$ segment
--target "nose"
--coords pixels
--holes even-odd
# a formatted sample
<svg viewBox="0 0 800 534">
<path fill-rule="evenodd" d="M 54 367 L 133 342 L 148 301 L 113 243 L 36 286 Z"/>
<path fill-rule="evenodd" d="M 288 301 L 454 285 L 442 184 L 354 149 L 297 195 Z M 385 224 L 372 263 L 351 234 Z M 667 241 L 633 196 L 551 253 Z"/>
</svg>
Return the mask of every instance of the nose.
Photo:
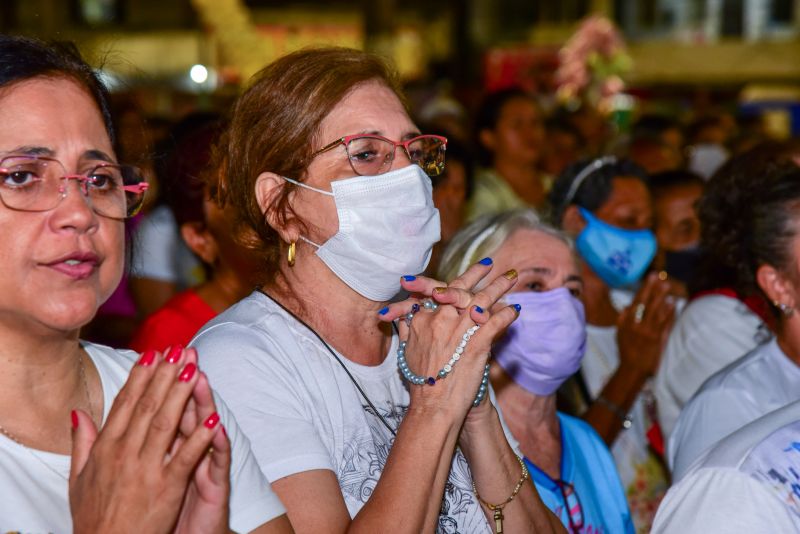
<svg viewBox="0 0 800 534">
<path fill-rule="evenodd" d="M 397 169 L 405 167 L 412 164 L 411 160 L 406 149 L 401 145 L 396 145 L 394 151 L 394 158 L 392 168 Z"/>
<path fill-rule="evenodd" d="M 89 232 L 98 225 L 97 216 L 85 191 L 85 184 L 79 179 L 65 176 L 60 185 L 60 199 L 53 211 L 50 220 L 55 230 L 70 230 L 80 232 Z"/>
</svg>

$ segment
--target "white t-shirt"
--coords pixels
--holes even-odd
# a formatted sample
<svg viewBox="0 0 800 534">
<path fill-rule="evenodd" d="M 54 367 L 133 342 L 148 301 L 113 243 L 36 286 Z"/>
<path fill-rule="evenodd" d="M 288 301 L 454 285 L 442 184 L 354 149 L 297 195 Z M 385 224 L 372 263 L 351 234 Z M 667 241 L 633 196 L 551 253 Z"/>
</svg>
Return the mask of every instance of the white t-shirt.
<svg viewBox="0 0 800 534">
<path fill-rule="evenodd" d="M 267 478 L 272 481 L 301 472 L 318 469 L 330 470 L 335 474 L 351 517 L 355 516 L 369 498 L 377 484 L 395 438 L 367 404 L 341 366 L 314 334 L 262 293 L 255 292 L 207 324 L 191 343 L 199 352 L 203 368 L 251 441 L 256 458 Z M 396 366 L 396 352 L 398 341 L 395 336 L 384 362 L 377 366 L 359 365 L 336 353 L 383 418 L 393 430 L 398 428 L 408 408 L 409 394 Z M 451 474 L 447 483 L 438 526 L 438 532 L 487 533 L 491 530 L 471 488 L 471 475 L 465 457 L 458 450 L 453 458 Z"/>
<path fill-rule="evenodd" d="M 656 398 L 659 423 L 666 441 L 670 437 L 683 407 L 696 392 L 707 378 L 769 339 L 770 333 L 760 318 L 738 299 L 720 295 L 706 295 L 690 302 L 678 318 L 671 332 L 654 381 L 654 393 Z"/>
<path fill-rule="evenodd" d="M 727 533 L 768 534 L 800 532 L 800 422 L 800 402 L 794 402 L 749 424 L 723 439 L 703 454 L 692 466 L 682 480 L 670 489 L 657 513 L 653 534 L 702 534 Z"/>
<path fill-rule="evenodd" d="M 182 238 L 173 214 L 168 206 L 162 204 L 145 216 L 136 230 L 133 241 L 133 246 L 131 276 L 175 283 L 180 291 L 195 286 L 203 282 L 205 277 L 201 262 L 188 247 Z"/>
<path fill-rule="evenodd" d="M 777 340 L 773 339 L 714 375 L 706 381 L 698 392 L 684 408 L 669 442 L 667 454 L 674 481 L 679 480 L 692 463 L 708 448 L 721 439 L 750 422 L 768 413 L 800 399 L 800 367 L 791 361 L 780 349 Z"/>
<path fill-rule="evenodd" d="M 621 430 L 612 444 L 611 449 L 631 510 L 631 515 L 638 531 L 647 531 L 658 503 L 668 487 L 667 475 L 657 457 L 650 449 L 647 434 L 654 422 L 654 408 L 650 382 L 646 382 L 629 411 L 632 423 L 630 428 Z M 617 331 L 616 327 L 601 327 L 587 324 L 587 340 L 586 351 L 582 364 L 581 372 L 591 398 L 596 399 L 620 364 L 620 360 L 616 337 Z"/>
<path fill-rule="evenodd" d="M 68 480 L 70 468 L 70 456 L 29 449 L 0 434 L 0 532 L 45 533 L 72 533 L 72 524 L 68 499 Z M 230 527 L 238 532 L 247 532 L 286 512 L 282 504 L 260 472 L 251 452 L 248 441 L 225 406 L 215 398 L 218 412 L 233 447 L 231 474 Z M 103 391 L 104 422 L 116 395 L 125 383 L 138 355 L 131 351 L 121 351 L 85 342 L 83 344 L 99 373 Z"/>
</svg>

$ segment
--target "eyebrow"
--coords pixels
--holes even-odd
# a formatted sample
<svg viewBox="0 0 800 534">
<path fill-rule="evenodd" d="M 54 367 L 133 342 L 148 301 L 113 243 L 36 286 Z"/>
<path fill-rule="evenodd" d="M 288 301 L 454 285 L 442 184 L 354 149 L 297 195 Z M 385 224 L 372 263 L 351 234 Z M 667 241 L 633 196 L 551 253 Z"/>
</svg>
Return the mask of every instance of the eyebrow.
<svg viewBox="0 0 800 534">
<path fill-rule="evenodd" d="M 535 274 L 536 274 L 548 276 L 553 276 L 553 272 L 550 268 L 544 267 L 533 267 L 529 269 L 527 269 Z"/>
<path fill-rule="evenodd" d="M 9 154 L 21 154 L 34 156 L 56 157 L 56 152 L 50 148 L 42 146 L 33 146 L 28 145 L 16 147 L 7 153 Z M 96 149 L 86 150 L 81 156 L 81 159 L 88 160 L 99 160 L 114 164 L 114 159 L 104 152 Z"/>
<path fill-rule="evenodd" d="M 411 131 L 405 134 L 401 138 L 401 140 L 407 140 L 422 135 L 420 131 L 416 128 Z M 358 133 L 361 135 L 373 135 L 382 137 L 386 137 L 388 139 L 381 131 L 375 130 L 365 130 Z"/>
<path fill-rule="evenodd" d="M 548 277 L 554 276 L 552 269 L 545 267 L 538 266 L 527 269 L 526 268 L 523 272 L 527 271 L 536 274 Z M 581 276 L 576 274 L 566 276 L 565 283 L 572 282 L 577 282 L 583 285 L 583 280 Z"/>
<path fill-rule="evenodd" d="M 46 147 L 40 146 L 32 146 L 27 145 L 23 146 L 19 146 L 7 152 L 7 154 L 21 154 L 35 156 L 46 156 L 51 157 L 55 156 L 55 152 L 51 149 Z"/>
<path fill-rule="evenodd" d="M 87 151 L 82 154 L 81 159 L 98 160 L 104 161 L 110 163 L 115 163 L 114 159 L 101 150 L 93 149 Z"/>
</svg>

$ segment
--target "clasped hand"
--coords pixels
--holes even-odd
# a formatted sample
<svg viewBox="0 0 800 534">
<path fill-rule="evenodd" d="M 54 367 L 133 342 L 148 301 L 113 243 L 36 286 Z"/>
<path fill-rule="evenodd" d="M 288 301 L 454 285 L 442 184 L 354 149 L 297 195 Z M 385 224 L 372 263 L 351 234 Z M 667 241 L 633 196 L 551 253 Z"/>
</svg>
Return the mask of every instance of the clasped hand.
<svg viewBox="0 0 800 534">
<path fill-rule="evenodd" d="M 151 351 L 144 353 L 132 370 L 128 380 L 115 399 L 106 422 L 99 434 L 90 416 L 81 411 L 73 412 L 73 446 L 69 491 L 74 533 L 103 532 L 228 532 L 228 508 L 231 447 L 218 416 L 207 378 L 197 367 L 196 350 L 175 347 L 164 355 Z"/>
<path fill-rule="evenodd" d="M 421 404 L 437 410 L 448 410 L 461 421 L 470 410 L 481 380 L 493 343 L 517 317 L 520 311 L 517 307 L 498 305 L 498 301 L 516 285 L 517 275 L 513 270 L 492 279 L 486 284 L 481 283 L 490 278 L 491 264 L 476 263 L 449 284 L 425 277 L 404 278 L 400 284 L 413 295 L 405 301 L 392 304 L 380 318 L 385 321 L 397 321 L 400 339 L 406 341 L 405 357 L 411 370 L 416 374 L 427 377 L 436 377 L 464 338 L 465 333 L 475 325 L 481 326 L 469 340 L 457 363 L 446 377 L 438 380 L 434 385 L 410 386 L 411 404 Z M 426 298 L 432 298 L 440 306 L 435 310 L 428 310 L 419 305 Z M 403 319 L 415 305 L 420 307 L 409 327 Z"/>
</svg>

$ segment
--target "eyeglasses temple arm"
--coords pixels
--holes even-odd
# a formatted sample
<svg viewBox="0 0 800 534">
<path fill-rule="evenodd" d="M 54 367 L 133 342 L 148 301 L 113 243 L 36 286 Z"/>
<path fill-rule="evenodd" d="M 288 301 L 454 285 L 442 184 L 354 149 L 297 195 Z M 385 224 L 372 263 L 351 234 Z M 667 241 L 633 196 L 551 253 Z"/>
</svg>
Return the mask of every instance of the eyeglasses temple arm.
<svg viewBox="0 0 800 534">
<path fill-rule="evenodd" d="M 142 193 L 146 191 L 150 186 L 147 182 L 141 182 L 135 185 L 123 186 L 123 190 L 126 192 L 137 193 Z"/>
<path fill-rule="evenodd" d="M 345 137 L 342 137 L 321 148 L 312 154 L 312 157 L 330 150 L 341 144 L 345 142 Z"/>
</svg>

